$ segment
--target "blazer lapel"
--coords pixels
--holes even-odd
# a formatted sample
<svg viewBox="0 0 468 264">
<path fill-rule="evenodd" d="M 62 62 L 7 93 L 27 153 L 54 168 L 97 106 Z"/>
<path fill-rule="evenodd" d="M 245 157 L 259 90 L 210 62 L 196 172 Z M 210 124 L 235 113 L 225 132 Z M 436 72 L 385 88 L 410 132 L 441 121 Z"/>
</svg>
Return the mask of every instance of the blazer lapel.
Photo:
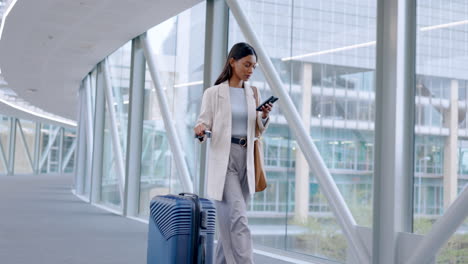
<svg viewBox="0 0 468 264">
<path fill-rule="evenodd" d="M 252 125 L 254 125 L 256 121 L 256 104 L 253 91 L 252 88 L 249 83 L 245 82 L 244 83 L 244 87 L 246 98 L 248 117 L 248 128 L 247 126 L 248 131 L 252 131 Z"/>
<path fill-rule="evenodd" d="M 228 81 L 224 81 L 226 82 L 221 83 L 219 87 L 219 97 L 230 100 L 230 93 Z"/>
<path fill-rule="evenodd" d="M 229 122 L 224 124 L 228 126 L 227 127 L 225 127 L 231 129 L 232 115 L 231 111 L 232 111 L 231 107 L 230 96 L 230 90 L 228 81 L 224 81 L 226 82 L 221 83 L 219 87 L 219 91 L 218 96 L 219 96 L 218 101 L 219 109 L 221 112 L 221 116 L 226 118 L 221 122 Z"/>
</svg>

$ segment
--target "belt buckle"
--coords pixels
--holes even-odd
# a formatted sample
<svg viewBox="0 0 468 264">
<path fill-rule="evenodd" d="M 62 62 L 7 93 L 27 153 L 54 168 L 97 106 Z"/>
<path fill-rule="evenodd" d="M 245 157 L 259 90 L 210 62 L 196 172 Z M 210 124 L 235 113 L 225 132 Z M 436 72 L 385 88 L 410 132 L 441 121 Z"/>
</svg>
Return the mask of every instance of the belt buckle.
<svg viewBox="0 0 468 264">
<path fill-rule="evenodd" d="M 239 145 L 240 145 L 245 148 L 247 147 L 247 139 L 245 138 L 240 138 L 239 141 Z M 242 143 L 243 142 L 245 143 Z"/>
</svg>

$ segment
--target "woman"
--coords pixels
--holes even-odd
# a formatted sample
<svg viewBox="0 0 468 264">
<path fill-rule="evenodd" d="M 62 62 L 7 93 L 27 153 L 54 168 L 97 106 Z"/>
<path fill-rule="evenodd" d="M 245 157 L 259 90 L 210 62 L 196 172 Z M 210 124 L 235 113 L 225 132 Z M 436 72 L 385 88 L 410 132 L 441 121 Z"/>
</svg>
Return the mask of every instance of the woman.
<svg viewBox="0 0 468 264">
<path fill-rule="evenodd" d="M 219 235 L 215 263 L 242 264 L 253 263 L 252 242 L 246 214 L 249 195 L 255 193 L 254 157 L 253 150 L 255 135 L 255 128 L 257 124 L 261 133 L 267 128 L 269 121 L 269 113 L 272 108 L 271 104 L 265 105 L 260 113 L 256 111 L 255 89 L 260 102 L 260 94 L 256 88 L 250 86 L 247 82 L 251 76 L 257 64 L 257 56 L 255 50 L 248 43 L 237 43 L 232 47 L 222 72 L 216 81 L 214 86 L 207 89 L 204 93 L 199 117 L 194 130 L 196 135 L 202 136 L 205 130 L 211 130 L 212 134 L 207 173 L 207 186 L 206 193 L 209 198 L 216 200 L 217 216 L 219 228 Z"/>
</svg>

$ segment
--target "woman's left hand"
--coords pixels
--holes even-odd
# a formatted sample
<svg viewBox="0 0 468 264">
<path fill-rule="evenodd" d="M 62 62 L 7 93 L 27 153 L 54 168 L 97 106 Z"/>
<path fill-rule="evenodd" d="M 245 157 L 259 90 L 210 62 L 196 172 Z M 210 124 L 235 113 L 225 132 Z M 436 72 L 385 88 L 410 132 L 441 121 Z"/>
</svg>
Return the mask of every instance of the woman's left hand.
<svg viewBox="0 0 468 264">
<path fill-rule="evenodd" d="M 261 108 L 263 113 L 262 118 L 264 119 L 268 117 L 269 116 L 269 112 L 272 110 L 273 104 L 269 103 L 267 104 Z"/>
</svg>

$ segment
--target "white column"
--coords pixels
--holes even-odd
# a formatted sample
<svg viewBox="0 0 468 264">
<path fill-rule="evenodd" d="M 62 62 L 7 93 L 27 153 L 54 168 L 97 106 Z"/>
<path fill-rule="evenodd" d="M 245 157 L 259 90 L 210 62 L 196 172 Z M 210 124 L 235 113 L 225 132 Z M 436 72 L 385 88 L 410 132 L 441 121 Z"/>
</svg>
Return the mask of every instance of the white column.
<svg viewBox="0 0 468 264">
<path fill-rule="evenodd" d="M 59 131 L 59 146 L 58 153 L 59 157 L 58 166 L 59 173 L 63 173 L 64 166 L 63 165 L 63 156 L 64 136 L 65 130 L 62 126 Z"/>
<path fill-rule="evenodd" d="M 375 140 L 373 202 L 373 242 L 372 263 L 379 264 L 394 264 L 398 262 L 398 232 L 412 232 L 412 205 L 414 145 L 414 115 L 415 65 L 416 5 L 415 1 L 405 0 L 377 0 L 377 38 L 375 103 L 376 107 L 375 124 Z"/>
<path fill-rule="evenodd" d="M 444 197 L 444 209 L 447 209 L 456 198 L 457 196 L 457 181 L 458 177 L 457 162 L 457 154 L 458 146 L 457 148 L 458 138 L 458 81 L 453 79 L 451 83 L 450 96 L 450 104 L 448 112 L 444 117 L 446 124 L 448 124 L 449 132 L 449 136 L 445 139 L 444 152 L 444 169 L 443 173 Z"/>
<path fill-rule="evenodd" d="M 38 165 L 39 167 L 40 152 L 40 148 L 41 130 L 41 123 L 37 122 L 35 124 L 35 135 L 34 154 L 34 169 L 33 174 L 39 174 L 39 170 Z M 80 127 L 77 127 L 77 131 L 79 128 Z"/>
<path fill-rule="evenodd" d="M 103 162 L 104 140 L 104 133 L 105 111 L 105 85 L 103 69 L 103 63 L 99 63 L 97 69 L 96 97 L 95 112 L 95 118 L 93 134 L 93 142 L 92 149 L 93 155 L 92 160 L 91 191 L 91 195 L 90 195 L 92 203 L 97 203 L 101 201 L 101 188 L 102 182 Z"/>
<path fill-rule="evenodd" d="M 309 166 L 300 148 L 296 147 L 296 160 L 295 171 L 296 175 L 295 182 L 295 220 L 301 223 L 306 223 L 307 221 L 309 209 Z M 311 108 L 312 92 L 312 64 L 304 63 L 303 67 L 302 102 L 301 113 L 303 124 L 306 130 L 310 131 Z"/>
<path fill-rule="evenodd" d="M 204 70 L 203 75 L 204 88 L 205 90 L 213 85 L 215 81 L 224 65 L 227 56 L 228 44 L 229 12 L 227 4 L 224 0 L 206 0 L 205 40 L 204 59 Z M 200 166 L 199 173 L 199 196 L 205 196 L 205 188 L 206 166 L 205 166 L 207 158 L 207 144 L 201 144 L 200 149 L 201 147 L 199 162 Z"/>
<path fill-rule="evenodd" d="M 126 182 L 125 187 L 127 195 L 126 209 L 124 207 L 124 215 L 133 216 L 138 216 L 139 211 L 140 197 L 141 166 L 142 150 L 143 121 L 144 115 L 143 111 L 144 107 L 144 99 L 145 91 L 144 87 L 145 77 L 146 63 L 141 45 L 140 38 L 135 38 L 132 43 L 132 65 L 129 102 L 129 119 L 126 166 Z"/>
<path fill-rule="evenodd" d="M 83 120 L 82 124 L 83 128 L 83 141 L 87 140 L 86 141 L 86 145 L 82 151 L 86 151 L 86 170 L 83 179 L 86 183 L 83 188 L 83 193 L 91 189 L 92 177 L 92 167 L 94 151 L 94 109 L 95 109 L 93 100 L 92 91 L 92 86 L 91 82 L 93 81 L 91 75 L 88 75 L 87 80 L 85 80 L 85 88 L 83 96 L 84 98 L 82 103 L 83 111 Z M 94 81 L 94 85 L 97 85 L 95 79 Z"/>
<path fill-rule="evenodd" d="M 79 195 L 83 194 L 84 190 L 83 186 L 85 173 L 86 163 L 86 157 L 85 153 L 86 145 L 84 131 L 85 124 L 83 103 L 84 102 L 83 98 L 84 93 L 84 89 L 80 86 L 79 95 L 79 102 L 78 109 L 79 109 L 77 117 L 78 117 L 77 128 L 77 134 L 78 146 L 76 150 L 76 154 L 75 159 L 76 163 L 75 178 L 74 187 L 75 185 L 75 193 Z M 35 167 L 36 168 L 38 167 L 39 159 L 37 159 Z M 39 131 L 40 134 L 40 128 Z"/>
</svg>

